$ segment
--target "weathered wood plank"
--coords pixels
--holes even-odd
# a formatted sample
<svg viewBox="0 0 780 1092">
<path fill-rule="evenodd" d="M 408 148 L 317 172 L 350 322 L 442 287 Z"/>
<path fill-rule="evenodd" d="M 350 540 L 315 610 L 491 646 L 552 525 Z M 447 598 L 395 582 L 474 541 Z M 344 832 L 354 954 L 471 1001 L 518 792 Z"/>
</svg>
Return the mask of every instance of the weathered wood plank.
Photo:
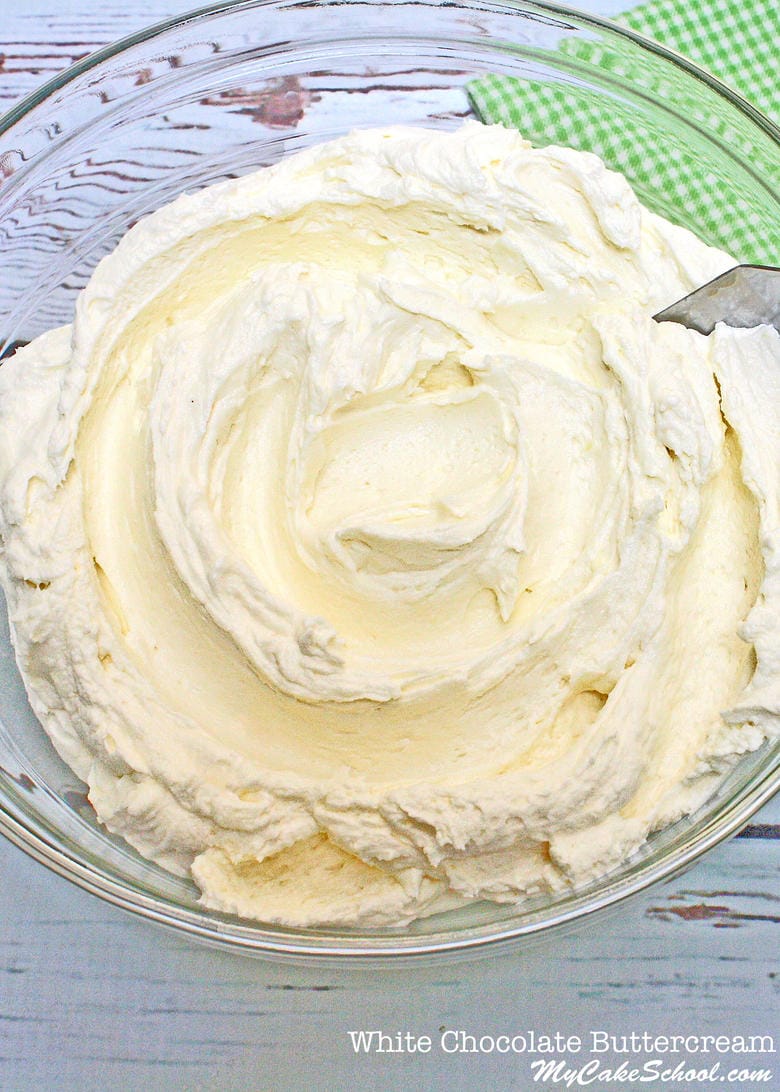
<svg viewBox="0 0 780 1092">
<path fill-rule="evenodd" d="M 351 1078 L 383 1075 L 352 1054 L 347 1035 L 349 1028 L 381 1027 L 431 1034 L 443 1026 L 490 1034 L 534 1028 L 577 1033 L 591 1029 L 676 1031 L 766 1033 L 777 1010 L 780 968 L 777 964 L 778 850 L 753 838 L 723 845 L 683 877 L 581 926 L 493 958 L 468 963 L 448 961 L 404 969 L 342 969 L 323 964 L 308 968 L 240 958 L 195 945 L 106 906 L 23 857 L 15 847 L 0 844 L 0 919 L 5 923 L 0 943 L 0 1051 L 11 1088 L 44 1087 L 54 1054 L 65 1088 L 140 1087 L 150 1078 L 165 1088 L 265 1088 L 301 1088 L 316 1058 L 323 1089 L 343 1087 Z M 462 1082 L 477 1071 L 470 1058 L 430 1062 L 398 1059 L 392 1075 L 421 1080 L 445 1072 Z M 477 1072 L 488 1083 L 499 1078 L 498 1059 L 482 1055 Z M 673 913 L 698 906 L 724 906 L 724 913 Z"/>
<path fill-rule="evenodd" d="M 158 3 L 135 0 L 127 5 L 107 4 L 92 7 L 85 3 L 64 3 L 57 9 L 53 3 L 33 0 L 19 4 L 4 3 L 0 12 L 0 109 L 5 109 L 21 97 L 38 88 L 42 82 L 102 46 L 168 16 L 185 12 L 194 5 L 176 0 L 162 0 Z"/>
</svg>

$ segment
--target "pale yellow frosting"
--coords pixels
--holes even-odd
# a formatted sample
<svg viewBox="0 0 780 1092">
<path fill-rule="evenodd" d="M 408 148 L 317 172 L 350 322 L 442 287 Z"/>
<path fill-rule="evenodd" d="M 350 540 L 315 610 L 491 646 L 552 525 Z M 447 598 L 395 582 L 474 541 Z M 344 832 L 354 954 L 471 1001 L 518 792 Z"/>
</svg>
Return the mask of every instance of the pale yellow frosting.
<svg viewBox="0 0 780 1092">
<path fill-rule="evenodd" d="M 180 199 L 140 222 L 99 266 L 79 300 L 73 325 L 41 336 L 0 369 L 0 524 L 5 585 L 18 659 L 33 705 L 60 753 L 87 782 L 100 820 L 164 867 L 195 877 L 207 906 L 269 922 L 395 924 L 476 898 L 507 901 L 584 882 L 610 869 L 659 828 L 700 805 L 735 759 L 778 730 L 780 339 L 771 328 L 700 335 L 650 316 L 734 262 L 641 207 L 626 182 L 591 155 L 560 148 L 534 149 L 515 132 L 470 123 L 458 131 L 366 130 L 287 158 L 275 167 Z"/>
</svg>

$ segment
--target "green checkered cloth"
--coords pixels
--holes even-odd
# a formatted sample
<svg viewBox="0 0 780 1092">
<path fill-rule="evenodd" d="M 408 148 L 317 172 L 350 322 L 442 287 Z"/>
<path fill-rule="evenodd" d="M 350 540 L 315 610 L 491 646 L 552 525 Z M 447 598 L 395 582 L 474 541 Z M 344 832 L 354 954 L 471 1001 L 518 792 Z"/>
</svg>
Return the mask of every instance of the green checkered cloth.
<svg viewBox="0 0 780 1092">
<path fill-rule="evenodd" d="M 467 89 L 474 111 L 482 121 L 519 129 L 536 145 L 559 144 L 596 152 L 608 165 L 626 175 L 641 198 L 656 211 L 746 261 L 780 265 L 780 225 L 766 187 L 780 188 L 780 157 L 769 141 L 757 142 L 755 132 L 742 114 L 703 83 L 697 84 L 678 70 L 665 67 L 628 37 L 609 41 L 574 27 L 571 34 L 564 30 L 557 50 L 533 50 L 533 75 L 521 76 L 492 73 L 469 83 Z M 780 113 L 779 0 L 653 0 L 624 15 L 615 21 L 684 55 L 730 85 L 774 121 Z M 642 106 L 621 99 L 620 83 L 640 92 Z M 555 68 L 539 77 L 546 56 L 555 59 Z M 603 93 L 596 97 L 581 81 L 598 82 Z M 714 154 L 710 137 L 732 155 Z M 675 125 L 670 125 L 670 112 L 676 115 Z"/>
<path fill-rule="evenodd" d="M 616 20 L 632 30 L 657 41 L 691 59 L 737 91 L 767 116 L 776 120 L 780 110 L 780 55 L 777 50 L 780 37 L 780 7 L 777 0 L 662 0 L 642 5 Z"/>
</svg>

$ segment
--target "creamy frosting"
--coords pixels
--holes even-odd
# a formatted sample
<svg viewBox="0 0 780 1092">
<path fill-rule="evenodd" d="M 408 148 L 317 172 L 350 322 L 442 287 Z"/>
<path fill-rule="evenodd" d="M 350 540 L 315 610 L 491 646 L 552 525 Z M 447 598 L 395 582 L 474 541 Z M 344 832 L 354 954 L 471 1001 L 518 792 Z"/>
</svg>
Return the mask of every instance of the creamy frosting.
<svg viewBox="0 0 780 1092">
<path fill-rule="evenodd" d="M 507 901 L 580 883 L 606 872 L 658 829 L 700 805 L 735 759 L 778 730 L 780 547 L 778 496 L 780 338 L 768 327 L 702 335 L 649 316 L 735 263 L 641 206 L 625 180 L 592 155 L 561 148 L 534 149 L 515 132 L 471 123 L 452 133 L 400 128 L 359 132 L 286 158 L 275 167 L 183 197 L 138 223 L 99 266 L 79 299 L 73 325 L 42 335 L 0 369 L 0 519 L 3 571 L 17 655 L 33 706 L 61 755 L 86 782 L 100 820 L 166 869 L 194 876 L 207 906 L 269 922 L 395 924 L 476 898 Z"/>
</svg>

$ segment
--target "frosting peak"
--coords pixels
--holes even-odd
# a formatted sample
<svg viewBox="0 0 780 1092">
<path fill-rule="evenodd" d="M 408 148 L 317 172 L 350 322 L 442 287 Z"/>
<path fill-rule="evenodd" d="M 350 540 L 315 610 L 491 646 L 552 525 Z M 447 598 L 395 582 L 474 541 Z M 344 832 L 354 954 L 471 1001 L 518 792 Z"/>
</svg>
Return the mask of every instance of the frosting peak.
<svg viewBox="0 0 780 1092">
<path fill-rule="evenodd" d="M 536 149 L 511 131 L 470 124 L 453 133 L 406 129 L 359 132 L 284 160 L 274 168 L 182 198 L 139 223 L 98 267 L 80 299 L 73 326 L 41 336 L 0 370 L 0 509 L 4 574 L 19 661 L 33 704 L 59 750 L 85 780 L 100 818 L 147 855 L 198 880 L 206 905 L 289 924 L 400 922 L 477 897 L 504 901 L 582 881 L 611 867 L 654 830 L 699 805 L 729 762 L 777 729 L 777 493 L 778 411 L 779 339 L 768 329 L 701 335 L 649 318 L 658 307 L 729 267 L 732 260 L 643 209 L 624 180 L 591 155 L 558 148 Z"/>
</svg>

